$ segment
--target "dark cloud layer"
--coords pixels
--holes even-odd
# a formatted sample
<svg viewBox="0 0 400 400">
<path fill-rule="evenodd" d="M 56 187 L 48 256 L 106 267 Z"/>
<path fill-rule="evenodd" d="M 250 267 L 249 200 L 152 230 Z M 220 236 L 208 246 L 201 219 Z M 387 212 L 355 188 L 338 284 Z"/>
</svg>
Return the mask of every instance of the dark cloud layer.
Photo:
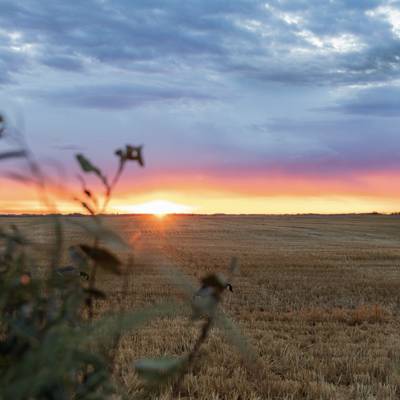
<svg viewBox="0 0 400 400">
<path fill-rule="evenodd" d="M 41 98 L 54 105 L 91 108 L 98 109 L 106 109 L 121 110 L 141 106 L 150 103 L 182 100 L 183 101 L 209 101 L 213 98 L 207 95 L 188 90 L 179 90 L 175 88 L 120 84 L 108 85 L 100 84 L 102 85 L 85 86 L 81 86 L 70 88 L 61 88 L 49 91 L 41 90 L 30 92 L 29 95 L 34 98 Z"/>
<path fill-rule="evenodd" d="M 167 65 L 175 70 L 183 65 L 198 69 L 205 68 L 221 73 L 235 73 L 239 76 L 251 77 L 259 81 L 277 81 L 288 84 L 342 84 L 383 81 L 399 76 L 400 43 L 390 24 L 376 9 L 378 5 L 386 3 L 374 1 L 337 1 L 333 2 L 309 1 L 271 1 L 267 3 L 252 0 L 218 1 L 189 0 L 184 2 L 144 1 L 76 1 L 68 2 L 3 0 L 0 20 L 3 30 L 22 32 L 21 41 L 36 45 L 35 61 L 55 68 L 77 71 L 83 70 L 82 58 L 134 71 L 139 62 L 158 63 L 161 71 Z M 14 71 L 13 64 L 9 63 L 9 71 Z"/>
<path fill-rule="evenodd" d="M 39 61 L 49 67 L 53 68 L 67 71 L 71 71 L 82 72 L 84 68 L 82 61 L 77 57 L 70 56 L 66 55 L 43 55 Z"/>
<path fill-rule="evenodd" d="M 153 104 L 156 111 L 136 115 L 135 126 L 148 133 L 149 144 L 162 147 L 166 142 L 150 132 L 167 131 L 175 142 L 168 151 L 175 152 L 176 142 L 182 153 L 186 151 L 185 165 L 207 163 L 216 168 L 252 168 L 325 173 L 375 168 L 400 168 L 399 158 L 400 138 L 392 122 L 400 113 L 400 1 L 350 0 L 323 1 L 317 0 L 188 0 L 184 1 L 140 0 L 98 0 L 58 2 L 47 0 L 2 0 L 0 18 L 0 86 L 38 108 L 37 103 L 50 110 L 68 108 L 68 114 L 88 109 L 98 113 L 98 121 L 87 120 L 85 125 L 110 123 L 123 130 L 123 118 L 131 122 L 129 113 L 142 106 Z M 181 116 L 180 103 L 198 105 Z M 167 162 L 184 161 L 174 153 Z M 112 119 L 115 111 L 125 112 L 124 117 Z M 203 131 L 200 123 L 205 121 L 209 124 Z M 291 105 L 293 96 L 299 99 L 296 105 Z M 203 152 L 194 158 L 198 147 Z M 75 136 L 81 140 L 82 131 Z"/>
<path fill-rule="evenodd" d="M 366 117 L 400 117 L 400 87 L 387 87 L 383 87 L 360 89 L 351 97 L 334 106 L 326 107 L 325 110 L 338 112 L 346 114 L 362 115 Z"/>
</svg>

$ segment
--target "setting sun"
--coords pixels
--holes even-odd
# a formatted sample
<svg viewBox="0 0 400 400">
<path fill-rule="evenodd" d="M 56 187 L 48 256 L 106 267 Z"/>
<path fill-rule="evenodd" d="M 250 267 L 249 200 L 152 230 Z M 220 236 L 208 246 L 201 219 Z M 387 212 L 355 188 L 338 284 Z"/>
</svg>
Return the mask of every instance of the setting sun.
<svg viewBox="0 0 400 400">
<path fill-rule="evenodd" d="M 192 207 L 165 200 L 154 200 L 135 205 L 123 207 L 125 211 L 141 214 L 152 214 L 161 217 L 167 214 L 172 214 L 189 213 L 193 211 Z"/>
</svg>

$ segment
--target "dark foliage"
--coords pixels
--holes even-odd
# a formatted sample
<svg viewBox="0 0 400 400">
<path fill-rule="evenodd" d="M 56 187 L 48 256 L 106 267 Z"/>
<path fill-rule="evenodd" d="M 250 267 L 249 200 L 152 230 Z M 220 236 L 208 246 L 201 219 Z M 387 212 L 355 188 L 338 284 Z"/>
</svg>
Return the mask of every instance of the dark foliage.
<svg viewBox="0 0 400 400">
<path fill-rule="evenodd" d="M 117 310 L 112 315 L 94 316 L 94 302 L 106 300 L 107 294 L 96 287 L 96 274 L 98 267 L 116 275 L 126 275 L 132 265 L 132 257 L 125 263 L 107 247 L 107 241 L 124 243 L 123 239 L 103 225 L 101 216 L 106 210 L 114 189 L 127 163 L 131 161 L 144 166 L 142 148 L 128 145 L 123 149 L 117 150 L 118 164 L 114 177 L 110 179 L 84 155 L 78 153 L 76 157 L 83 174 L 94 174 L 104 186 L 104 195 L 94 194 L 87 184 L 83 176 L 78 175 L 82 187 L 81 194 L 73 196 L 89 214 L 94 223 L 80 226 L 92 236 L 92 245 L 78 243 L 68 249 L 72 265 L 65 267 L 59 265 L 64 246 L 64 223 L 57 213 L 56 204 L 47 192 L 45 173 L 25 146 L 24 141 L 20 141 L 21 147 L 12 152 L 0 153 L 0 160 L 24 157 L 29 166 L 29 173 L 21 180 L 33 182 L 37 187 L 40 198 L 49 211 L 53 224 L 54 242 L 49 257 L 49 266 L 37 266 L 32 256 L 32 249 L 36 246 L 15 225 L 0 232 L 0 400 L 50 399 L 101 399 L 110 397 L 114 393 L 124 396 L 123 387 L 115 382 L 113 375 L 115 355 L 122 335 L 139 327 L 151 319 L 165 316 L 174 317 L 182 307 L 167 303 L 133 313 Z M 235 327 L 217 307 L 225 288 L 232 290 L 232 286 L 220 275 L 212 274 L 201 280 L 201 296 L 188 284 L 188 301 L 192 308 L 192 318 L 203 320 L 199 335 L 190 353 L 177 358 L 144 359 L 135 362 L 135 369 L 146 383 L 146 390 L 160 389 L 166 384 L 172 384 L 175 392 L 179 392 L 184 375 L 193 364 L 212 327 L 216 325 L 228 333 L 228 338 L 248 357 L 251 352 Z M 0 114 L 0 136 L 5 135 L 5 119 Z M 170 271 L 169 276 L 180 282 L 180 274 Z M 231 279 L 237 263 L 234 258 L 229 274 Z M 126 285 L 127 279 L 121 276 L 121 286 Z"/>
</svg>

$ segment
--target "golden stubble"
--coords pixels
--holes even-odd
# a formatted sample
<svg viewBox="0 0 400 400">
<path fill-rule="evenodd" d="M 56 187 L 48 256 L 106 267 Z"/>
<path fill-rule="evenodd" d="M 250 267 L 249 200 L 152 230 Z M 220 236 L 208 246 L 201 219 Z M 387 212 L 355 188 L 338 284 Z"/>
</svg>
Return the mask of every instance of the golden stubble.
<svg viewBox="0 0 400 400">
<path fill-rule="evenodd" d="M 173 216 L 161 220 L 150 216 L 138 217 L 106 217 L 107 223 L 119 232 L 135 248 L 135 264 L 130 272 L 128 293 L 121 290 L 120 278 L 105 274 L 99 276 L 98 285 L 108 293 L 108 300 L 95 302 L 96 316 L 123 307 L 129 310 L 170 299 L 184 299 L 183 290 L 166 277 L 169 266 L 173 265 L 195 284 L 205 273 L 226 271 L 231 256 L 239 256 L 240 270 L 233 282 L 233 293 L 225 292 L 222 308 L 231 317 L 251 343 L 260 359 L 262 366 L 257 373 L 248 367 L 236 349 L 231 346 L 219 330 L 213 330 L 194 367 L 183 381 L 181 399 L 398 399 L 400 395 L 400 328 L 399 310 L 400 298 L 400 220 L 395 216 L 289 216 L 285 217 Z M 132 368 L 135 359 L 163 355 L 181 355 L 190 350 L 195 340 L 197 327 L 184 317 L 153 321 L 137 333 L 125 336 L 120 344 L 116 359 L 115 377 L 131 394 L 140 392 L 144 387 Z M 14 222 L 37 241 L 46 245 L 52 240 L 47 218 L 9 217 L 0 219 L 0 227 Z M 67 246 L 91 239 L 76 226 L 65 223 Z M 154 394 L 155 399 L 174 399 L 172 392 L 168 387 L 163 393 Z M 42 254 L 37 254 L 39 265 Z M 64 262 L 69 262 L 65 253 Z"/>
</svg>

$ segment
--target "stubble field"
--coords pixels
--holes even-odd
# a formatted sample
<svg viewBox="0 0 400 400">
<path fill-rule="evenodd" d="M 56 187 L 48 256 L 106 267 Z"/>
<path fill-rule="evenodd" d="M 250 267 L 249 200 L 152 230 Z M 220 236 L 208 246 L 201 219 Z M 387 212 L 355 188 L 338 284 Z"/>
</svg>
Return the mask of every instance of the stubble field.
<svg viewBox="0 0 400 400">
<path fill-rule="evenodd" d="M 106 223 L 121 234 L 135 249 L 135 264 L 130 273 L 127 290 L 122 290 L 120 278 L 104 274 L 99 277 L 99 286 L 107 292 L 109 300 L 96 302 L 97 315 L 124 307 L 129 310 L 171 299 L 182 299 L 182 291 L 165 277 L 171 264 L 195 283 L 208 272 L 226 272 L 231 256 L 239 257 L 240 269 L 232 281 L 233 293 L 225 292 L 222 307 L 225 313 L 235 322 L 254 349 L 259 359 L 255 363 L 256 368 L 249 368 L 238 351 L 232 347 L 221 332 L 214 329 L 193 369 L 185 378 L 180 398 L 204 399 L 398 399 L 400 395 L 400 216 L 363 216 L 167 216 L 161 219 L 153 216 L 123 217 L 105 217 Z M 125 337 L 121 343 L 117 357 L 116 379 L 133 394 L 142 390 L 142 383 L 133 371 L 133 361 L 141 357 L 184 354 L 193 344 L 197 331 L 187 317 L 153 321 L 139 332 Z M 53 240 L 50 217 L 1 217 L 0 228 L 13 222 L 37 242 L 47 245 Z M 85 217 L 65 217 L 66 246 L 91 241 L 90 236 L 71 221 L 85 222 Z M 173 395 L 167 390 L 155 398 L 172 399 Z M 44 255 L 38 254 L 38 262 L 44 261 Z M 65 253 L 64 264 L 69 262 Z"/>
</svg>

